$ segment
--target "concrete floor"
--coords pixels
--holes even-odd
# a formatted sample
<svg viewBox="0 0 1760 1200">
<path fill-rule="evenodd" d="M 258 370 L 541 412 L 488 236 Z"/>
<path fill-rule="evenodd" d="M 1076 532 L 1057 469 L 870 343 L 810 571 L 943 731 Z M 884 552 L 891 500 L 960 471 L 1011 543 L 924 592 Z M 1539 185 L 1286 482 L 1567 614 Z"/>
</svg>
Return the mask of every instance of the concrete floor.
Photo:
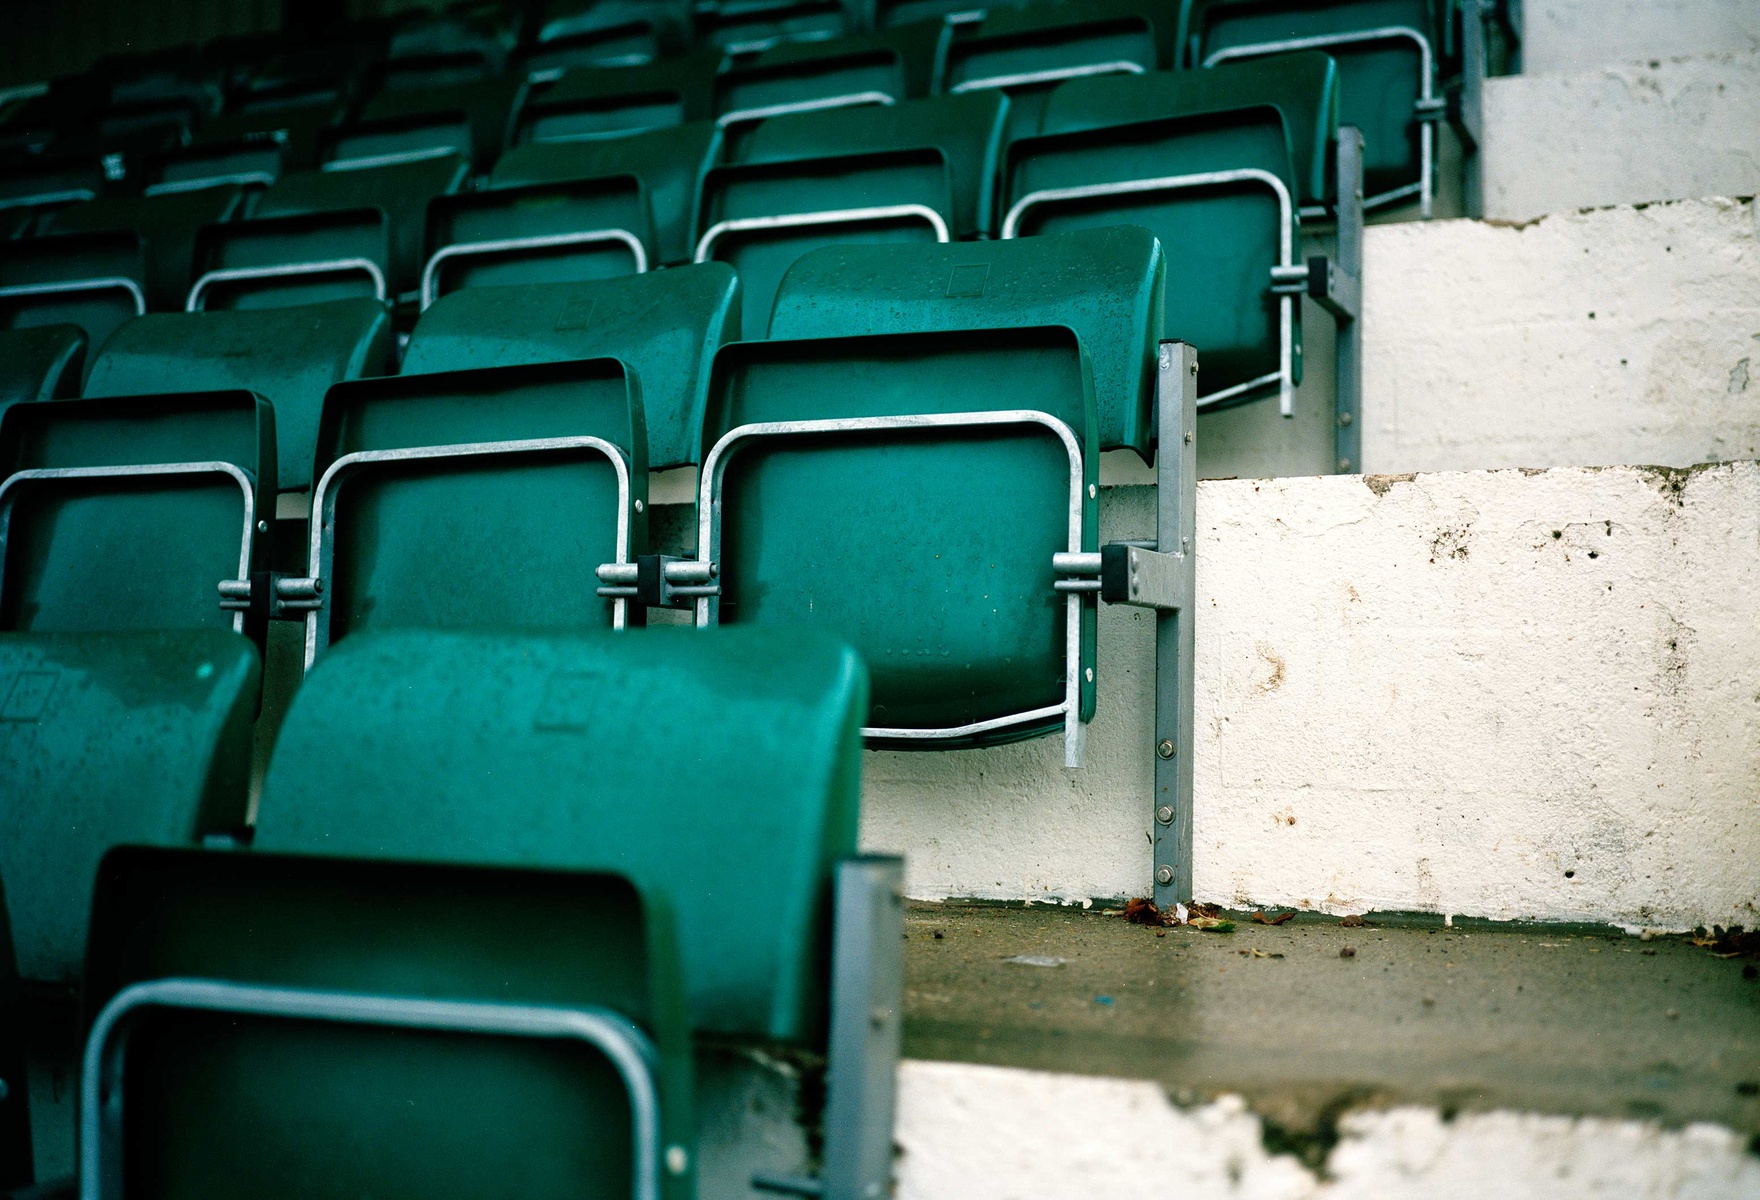
<svg viewBox="0 0 1760 1200">
<path fill-rule="evenodd" d="M 1760 1137 L 1760 982 L 1751 959 L 1721 959 L 1681 938 L 1642 939 L 1601 930 L 1498 926 L 1442 928 L 1422 920 L 1372 919 L 1369 927 L 1342 928 L 1335 917 L 1300 916 L 1279 928 L 1239 922 L 1233 934 L 1136 926 L 1100 911 L 916 904 L 907 916 L 905 1055 L 909 1057 L 1154 1080 L 1182 1105 L 1236 1092 L 1295 1150 L 1325 1151 L 1340 1114 L 1354 1108 L 1423 1103 L 1450 1112 L 1498 1109 L 1652 1119 L 1670 1126 L 1708 1120 Z M 1023 954 L 1067 960 L 1055 968 L 1006 962 Z"/>
</svg>

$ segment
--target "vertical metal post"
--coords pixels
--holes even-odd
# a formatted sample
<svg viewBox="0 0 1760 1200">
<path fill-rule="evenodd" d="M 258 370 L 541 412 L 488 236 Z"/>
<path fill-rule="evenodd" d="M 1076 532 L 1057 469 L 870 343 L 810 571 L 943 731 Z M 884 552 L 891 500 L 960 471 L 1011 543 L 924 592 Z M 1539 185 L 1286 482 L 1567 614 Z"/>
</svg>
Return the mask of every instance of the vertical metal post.
<svg viewBox="0 0 1760 1200">
<path fill-rule="evenodd" d="M 1463 202 L 1466 217 L 1476 219 L 1483 217 L 1483 103 L 1485 80 L 1490 72 L 1482 0 L 1460 0 L 1462 51 L 1460 104 L 1457 124 L 1463 143 Z"/>
<path fill-rule="evenodd" d="M 881 1200 L 890 1195 L 897 1068 L 901 1047 L 903 949 L 903 862 L 897 857 L 864 856 L 839 863 L 835 887 L 835 913 L 823 1168 L 819 1193 L 827 1200 Z"/>
<path fill-rule="evenodd" d="M 1157 398 L 1158 549 L 1161 553 L 1180 555 L 1180 606 L 1156 612 L 1156 699 L 1152 828 L 1154 832 L 1154 901 L 1167 910 L 1192 898 L 1192 795 L 1194 612 L 1197 351 L 1187 343 L 1168 341 L 1160 344 Z"/>
<path fill-rule="evenodd" d="M 1361 471 L 1362 298 L 1364 221 L 1363 138 L 1359 129 L 1347 126 L 1339 129 L 1337 147 L 1337 239 L 1336 258 L 1340 270 L 1355 281 L 1355 305 L 1348 314 L 1333 309 L 1337 324 L 1336 347 L 1335 446 L 1338 473 L 1351 473 Z"/>
</svg>

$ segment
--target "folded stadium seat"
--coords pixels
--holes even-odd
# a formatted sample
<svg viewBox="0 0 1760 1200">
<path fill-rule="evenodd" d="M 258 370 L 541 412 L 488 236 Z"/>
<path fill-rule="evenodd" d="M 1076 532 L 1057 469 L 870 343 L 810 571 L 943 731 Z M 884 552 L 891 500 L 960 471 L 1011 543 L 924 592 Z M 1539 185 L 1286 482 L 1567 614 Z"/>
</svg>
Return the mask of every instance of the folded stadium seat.
<svg viewBox="0 0 1760 1200">
<path fill-rule="evenodd" d="M 1356 133 L 1342 134 L 1337 124 L 1338 85 L 1333 61 L 1316 51 L 1207 71 L 1086 79 L 1059 86 L 1046 104 L 1042 136 L 1012 142 L 1005 169 L 1004 239 L 1131 222 L 1155 232 L 1177 269 L 1167 272 L 1167 324 L 1196 346 L 1205 364 L 1201 410 L 1277 395 L 1284 416 L 1292 416 L 1301 370 L 1301 296 L 1307 294 L 1332 310 L 1346 332 L 1339 340 L 1341 372 L 1337 411 L 1341 458 L 1355 463 L 1357 390 L 1356 288 L 1360 277 L 1361 212 L 1354 187 L 1335 188 L 1333 179 L 1353 179 L 1360 172 Z M 1346 196 L 1337 261 L 1300 262 L 1300 207 L 1335 210 L 1340 193 Z"/>
<path fill-rule="evenodd" d="M 631 562 L 646 550 L 648 468 L 640 389 L 632 370 L 616 359 L 599 359 L 362 380 L 333 387 L 325 399 L 318 440 L 306 576 L 277 582 L 281 615 L 305 617 L 305 665 L 309 671 L 333 643 L 360 632 L 411 627 L 588 630 L 625 627 L 628 602 L 595 594 L 601 564 Z M 557 514 L 566 514 L 568 537 L 557 537 Z"/>
<path fill-rule="evenodd" d="M 1436 148 L 1434 124 L 1448 114 L 1438 75 L 1442 0 L 1181 0 L 1179 39 L 1187 66 L 1203 67 L 1307 49 L 1323 50 L 1337 59 L 1340 81 L 1340 123 L 1363 131 L 1366 207 L 1371 210 L 1418 200 L 1423 217 L 1432 215 Z"/>
<path fill-rule="evenodd" d="M 41 214 L 67 204 L 97 198 L 105 189 L 107 182 L 101 158 L 89 155 L 55 155 L 51 154 L 20 159 L 8 163 L 0 172 L 0 215 L 10 217 L 15 214 L 27 218 L 25 228 L 14 231 L 13 236 L 30 231 Z"/>
<path fill-rule="evenodd" d="M 226 141 L 249 135 L 274 135 L 285 143 L 287 151 L 286 169 L 304 169 L 318 166 L 318 133 L 343 117 L 351 109 L 366 58 L 366 47 L 343 45 L 316 47 L 276 56 L 240 83 L 231 93 L 225 110 L 205 123 L 192 140 L 197 146 L 209 140 Z"/>
<path fill-rule="evenodd" d="M 712 118 L 713 78 L 723 59 L 722 52 L 708 49 L 640 66 L 568 70 L 552 84 L 531 90 L 515 118 L 513 144 L 615 136 Z"/>
<path fill-rule="evenodd" d="M 505 72 L 514 34 L 495 19 L 470 19 L 457 13 L 425 13 L 415 9 L 417 15 L 401 14 L 387 44 L 385 59 L 378 68 L 380 86 L 388 90 L 454 85 L 498 78 Z"/>
<path fill-rule="evenodd" d="M 691 42 L 691 5 L 684 0 L 562 0 L 549 6 L 532 42 L 520 55 L 521 70 L 533 82 L 553 81 L 565 71 L 581 67 L 636 66 L 685 53 Z"/>
<path fill-rule="evenodd" d="M 475 1063 L 436 1033 L 405 1035 L 411 1063 L 445 1075 L 446 1087 L 406 1074 L 375 1033 L 344 1022 L 442 1026 L 412 1000 L 452 999 L 452 1016 L 490 1024 L 489 1006 L 622 1008 L 658 1043 L 663 1137 L 636 1155 L 674 1180 L 645 1195 L 690 1194 L 693 1173 L 800 1194 L 871 1197 L 888 1193 L 901 1008 L 902 874 L 898 859 L 856 858 L 864 672 L 853 652 L 808 631 L 744 630 L 708 634 L 660 630 L 620 637 L 406 631 L 353 640 L 324 659 L 293 706 L 265 785 L 250 852 L 112 856 L 105 865 L 92 937 L 93 1005 L 121 987 L 93 1025 L 86 1093 L 88 1163 L 118 1143 L 176 1148 L 123 1164 L 176 1195 L 244 1186 L 256 1196 L 290 1196 L 289 1180 L 322 1179 L 324 1194 L 501 1195 L 508 1177 L 533 1196 L 631 1195 L 627 1174 L 600 1166 L 606 1116 L 580 1098 L 621 1091 L 588 1073 L 589 1056 L 506 1049 Z M 794 1117 L 804 1137 L 824 1134 L 816 1180 L 771 1139 L 738 1145 L 744 1111 L 696 1104 L 719 1145 L 692 1146 L 688 1115 L 686 1067 L 672 1029 L 661 936 L 668 911 L 691 914 L 677 925 L 685 1021 L 708 1045 L 826 1058 L 824 1098 Z M 256 1127 L 260 1103 L 301 1117 Z M 490 1026 L 498 1033 L 538 1032 L 507 1019 Z M 687 780 L 654 765 L 690 761 Z M 700 903 L 708 879 L 718 900 Z"/>
<path fill-rule="evenodd" d="M 875 34 L 824 41 L 787 43 L 736 57 L 715 79 L 714 111 L 721 126 L 733 128 L 785 113 L 865 105 L 888 105 L 928 96 L 944 26 L 932 21 L 885 30 Z"/>
<path fill-rule="evenodd" d="M 645 193 L 653 230 L 653 252 L 649 265 L 690 263 L 694 251 L 693 206 L 703 173 L 719 158 L 722 134 L 714 121 L 695 122 L 616 137 L 543 141 L 515 147 L 502 156 L 488 178 L 488 189 L 519 188 L 539 184 L 633 176 Z"/>
<path fill-rule="evenodd" d="M 365 102 L 353 124 L 327 132 L 321 139 L 320 154 L 328 160 L 375 158 L 387 160 L 394 155 L 433 151 L 443 147 L 467 153 L 477 173 L 489 171 L 508 139 L 510 118 L 525 90 L 522 80 L 496 78 L 472 83 L 381 91 Z"/>
<path fill-rule="evenodd" d="M 716 350 L 738 333 L 740 304 L 740 282 L 724 263 L 707 263 L 636 276 L 583 283 L 551 283 L 514 287 L 471 288 L 447 295 L 426 311 L 413 332 L 401 372 L 406 375 L 616 356 L 633 370 L 639 383 L 647 442 L 646 458 L 651 471 L 697 463 L 709 364 Z"/>
<path fill-rule="evenodd" d="M 83 331 L 75 325 L 49 325 L 33 328 L 0 332 L 0 419 L 8 407 L 17 402 L 66 398 L 79 395 L 87 344 Z"/>
<path fill-rule="evenodd" d="M 336 382 L 386 373 L 391 325 L 381 304 L 359 298 L 287 309 L 154 314 L 129 323 L 95 354 L 84 390 L 87 397 L 133 396 L 243 389 L 264 397 L 275 411 L 279 487 L 283 491 L 309 491 L 324 393 Z"/>
<path fill-rule="evenodd" d="M 236 184 L 211 184 L 141 196 L 108 196 L 58 209 L 44 219 L 42 227 L 45 234 L 90 234 L 130 232 L 140 235 L 144 269 L 143 282 L 148 311 L 180 311 L 184 306 L 191 283 L 196 235 L 203 226 L 230 220 L 245 209 L 249 194 Z"/>
<path fill-rule="evenodd" d="M 741 140 L 739 163 L 710 170 L 704 180 L 698 211 L 697 261 L 726 260 L 739 272 L 745 296 L 744 337 L 761 338 L 778 279 L 803 252 L 834 242 L 924 242 L 973 237 L 991 226 L 995 176 L 1009 101 L 999 91 L 873 107 L 786 115 L 762 122 Z"/>
<path fill-rule="evenodd" d="M 937 67 L 936 91 L 955 94 L 984 89 L 1003 89 L 1010 95 L 1009 135 L 1016 138 L 1035 132 L 1049 90 L 1063 80 L 1106 74 L 1141 74 L 1171 64 L 1175 22 L 1172 14 L 1141 0 L 1097 0 L 1091 3 L 995 9 L 970 20 L 950 22 Z"/>
<path fill-rule="evenodd" d="M 143 164 L 139 176 L 144 195 L 151 196 L 202 189 L 224 184 L 263 189 L 274 184 L 289 164 L 289 138 L 283 131 L 246 133 L 226 138 L 211 137 L 154 156 Z"/>
<path fill-rule="evenodd" d="M 859 5 L 845 0 L 721 0 L 700 6 L 695 13 L 698 44 L 724 51 L 735 52 L 788 42 L 839 38 L 860 31 Z"/>
<path fill-rule="evenodd" d="M 275 307 L 364 295 L 415 306 L 420 281 L 426 206 L 432 197 L 456 191 L 469 173 L 464 155 L 443 151 L 432 156 L 378 164 L 370 160 L 328 163 L 319 170 L 288 173 L 260 197 L 251 219 L 206 227 L 198 236 L 194 282 L 186 305 L 189 309 Z"/>
<path fill-rule="evenodd" d="M 79 326 L 91 347 L 99 347 L 122 323 L 147 312 L 147 263 L 144 239 L 134 230 L 113 230 L 104 232 L 54 234 L 0 242 L 0 328 L 17 329 L 66 324 Z"/>
<path fill-rule="evenodd" d="M 86 1162 L 119 1194 L 384 1195 L 473 1198 L 509 1193 L 542 1197 L 691 1197 L 693 1066 L 673 922 L 665 903 L 611 874 L 458 865 L 456 860 L 398 862 L 292 854 L 127 849 L 104 860 L 94 904 L 87 1009 L 94 1020 Z"/>
</svg>

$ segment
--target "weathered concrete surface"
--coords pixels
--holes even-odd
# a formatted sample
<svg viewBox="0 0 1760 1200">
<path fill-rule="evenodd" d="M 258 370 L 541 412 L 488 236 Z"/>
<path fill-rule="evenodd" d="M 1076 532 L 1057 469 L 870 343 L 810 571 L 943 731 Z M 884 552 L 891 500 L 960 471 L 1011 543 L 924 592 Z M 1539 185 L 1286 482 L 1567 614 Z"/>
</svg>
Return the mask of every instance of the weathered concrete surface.
<svg viewBox="0 0 1760 1200">
<path fill-rule="evenodd" d="M 1751 0 L 1529 0 L 1524 5 L 1523 70 L 1529 74 L 1566 71 L 1695 55 L 1760 51 L 1760 7 Z"/>
<path fill-rule="evenodd" d="M 1645 1122 L 1503 1113 L 1475 1114 L 1447 1120 L 1435 1109 L 1408 1108 L 1351 1115 L 1340 1122 L 1341 1141 L 1328 1158 L 1325 1182 L 1287 1155 L 1270 1155 L 1263 1146 L 1260 1122 L 1234 1097 L 1191 1109 L 1177 1109 L 1153 1084 L 948 1063 L 905 1061 L 900 1070 L 898 1200 L 1092 1200 L 1348 1200 L 1565 1200 L 1616 1195 L 1631 1200 L 1751 1200 L 1760 1195 L 1760 1160 L 1743 1151 L 1739 1137 L 1711 1125 L 1670 1132 Z"/>
<path fill-rule="evenodd" d="M 1188 1106 L 1233 1093 L 1314 1161 L 1346 1111 L 1414 1105 L 1463 1113 L 1506 1110 L 1659 1121 L 1670 1129 L 1709 1121 L 1746 1136 L 1760 1134 L 1760 1059 L 1760 979 L 1746 978 L 1747 960 L 1722 959 L 1682 938 L 1641 938 L 1574 927 L 1387 921 L 1350 929 L 1330 917 L 1298 916 L 1276 928 L 1238 919 L 1234 934 L 1129 926 L 1116 911 L 916 905 L 906 919 L 905 1055 L 911 1058 L 1150 1080 Z M 1020 955 L 1063 963 L 1052 968 L 1009 962 Z"/>
<path fill-rule="evenodd" d="M 1624 469 L 1439 474 L 1406 481 L 1341 477 L 1204 483 L 1199 486 L 1195 876 L 1199 898 L 1238 905 L 1280 904 L 1338 912 L 1413 910 L 1511 919 L 1598 920 L 1633 926 L 1755 925 L 1760 902 L 1760 640 L 1751 601 L 1760 591 L 1760 464 L 1745 462 L 1680 474 Z M 1139 896 L 1148 888 L 1152 630 L 1147 613 L 1106 608 L 1101 615 L 1098 710 L 1085 771 L 1065 771 L 1055 738 L 979 752 L 867 755 L 863 840 L 872 849 L 906 851 L 912 896 L 1010 898 Z M 1152 533 L 1152 488 L 1104 491 L 1103 536 L 1115 540 Z"/>
<path fill-rule="evenodd" d="M 1760 227 L 1753 202 L 1707 200 L 1556 215 L 1519 229 L 1460 220 L 1373 227 L 1367 231 L 1365 275 L 1364 465 L 1374 473 L 1656 462 L 1672 466 L 1760 456 Z"/>
<path fill-rule="evenodd" d="M 1654 58 L 1630 65 L 1487 80 L 1484 104 L 1484 212 L 1489 219 L 1522 220 L 1576 208 L 1709 196 L 1750 196 L 1760 189 L 1760 55 L 1752 52 L 1677 59 Z"/>
</svg>

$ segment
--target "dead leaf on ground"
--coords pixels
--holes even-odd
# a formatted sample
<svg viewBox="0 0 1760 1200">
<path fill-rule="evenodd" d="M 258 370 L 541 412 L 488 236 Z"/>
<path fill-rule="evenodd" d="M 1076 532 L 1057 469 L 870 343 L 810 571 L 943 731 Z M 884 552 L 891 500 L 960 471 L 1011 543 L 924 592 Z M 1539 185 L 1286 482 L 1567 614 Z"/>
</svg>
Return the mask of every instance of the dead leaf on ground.
<svg viewBox="0 0 1760 1200">
<path fill-rule="evenodd" d="M 1263 911 L 1255 912 L 1252 918 L 1256 923 L 1272 926 L 1279 926 L 1293 919 L 1297 912 L 1292 910 L 1274 918 L 1268 918 Z"/>
<path fill-rule="evenodd" d="M 1341 918 L 1339 922 L 1342 927 L 1349 928 L 1354 928 L 1363 927 L 1365 923 L 1363 917 L 1357 914 L 1350 914 Z"/>
<path fill-rule="evenodd" d="M 1162 912 L 1154 902 L 1146 898 L 1133 898 L 1127 902 L 1123 915 L 1128 923 L 1149 926 L 1172 926 L 1179 923 L 1175 914 Z"/>
</svg>

